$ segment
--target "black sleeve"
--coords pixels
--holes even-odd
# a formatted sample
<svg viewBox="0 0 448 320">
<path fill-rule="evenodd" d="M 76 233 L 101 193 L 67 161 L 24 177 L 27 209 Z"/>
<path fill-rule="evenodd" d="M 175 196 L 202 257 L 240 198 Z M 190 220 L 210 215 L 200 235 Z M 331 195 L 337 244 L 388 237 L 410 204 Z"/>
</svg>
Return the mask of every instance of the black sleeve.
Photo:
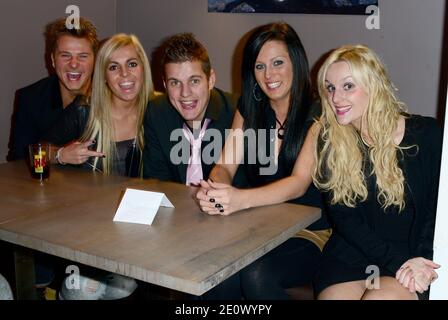
<svg viewBox="0 0 448 320">
<path fill-rule="evenodd" d="M 428 170 L 429 187 L 425 190 L 428 200 L 423 203 L 424 217 L 424 221 L 420 238 L 418 242 L 417 253 L 418 255 L 432 260 L 433 254 L 433 244 L 436 218 L 437 202 L 437 198 L 440 174 L 440 169 L 442 145 L 442 131 L 435 119 L 427 118 L 427 129 L 424 134 L 421 135 L 421 146 L 425 145 L 421 149 L 422 155 L 425 159 L 425 166 Z"/>
<path fill-rule="evenodd" d="M 392 245 L 386 242 L 377 235 L 368 224 L 365 216 L 363 210 L 368 210 L 367 207 L 359 205 L 355 208 L 351 208 L 340 204 L 330 206 L 329 212 L 330 216 L 334 222 L 335 230 L 348 244 L 358 249 L 371 261 L 395 274 L 402 264 L 411 257 L 398 254 Z"/>
<path fill-rule="evenodd" d="M 28 153 L 27 148 L 29 143 L 36 143 L 39 141 L 35 141 L 37 134 L 32 115 L 31 114 L 31 110 L 27 110 L 27 103 L 25 102 L 26 98 L 22 90 L 18 90 L 16 94 L 15 111 L 13 118 L 12 126 L 11 131 L 10 148 L 8 156 L 8 160 L 13 160 L 24 159 Z"/>
<path fill-rule="evenodd" d="M 86 126 L 90 110 L 90 106 L 84 104 L 80 104 L 78 99 L 76 99 L 68 106 L 64 110 L 60 118 L 52 128 L 43 136 L 42 140 L 56 145 L 64 145 L 72 141 L 80 139 L 83 133 Z"/>
<path fill-rule="evenodd" d="M 143 178 L 153 178 L 166 181 L 173 181 L 175 180 L 170 171 L 167 161 L 171 161 L 165 157 L 158 137 L 156 131 L 156 126 L 161 124 L 156 122 L 155 115 L 157 113 L 152 110 L 151 102 L 148 106 L 145 116 L 144 123 L 144 128 L 145 144 L 143 154 Z"/>
</svg>

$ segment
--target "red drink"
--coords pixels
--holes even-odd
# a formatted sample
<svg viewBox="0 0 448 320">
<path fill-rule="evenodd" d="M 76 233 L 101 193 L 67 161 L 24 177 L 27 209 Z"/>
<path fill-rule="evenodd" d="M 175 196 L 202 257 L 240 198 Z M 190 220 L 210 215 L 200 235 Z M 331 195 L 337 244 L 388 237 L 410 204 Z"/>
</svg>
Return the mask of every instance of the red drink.
<svg viewBox="0 0 448 320">
<path fill-rule="evenodd" d="M 31 173 L 32 177 L 41 181 L 49 178 L 50 172 L 50 161 L 49 152 L 50 150 L 49 145 L 41 144 L 34 144 L 29 147 L 30 151 L 30 155 Z"/>
</svg>

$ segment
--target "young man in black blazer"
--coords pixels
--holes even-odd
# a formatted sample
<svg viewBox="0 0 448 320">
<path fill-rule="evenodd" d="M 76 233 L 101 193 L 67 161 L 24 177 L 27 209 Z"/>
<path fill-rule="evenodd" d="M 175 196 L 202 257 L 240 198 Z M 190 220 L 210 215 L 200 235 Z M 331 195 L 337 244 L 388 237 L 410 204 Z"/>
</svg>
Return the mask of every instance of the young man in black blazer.
<svg viewBox="0 0 448 320">
<path fill-rule="evenodd" d="M 51 129 L 63 112 L 64 108 L 68 106 L 77 95 L 90 95 L 90 91 L 95 55 L 99 45 L 95 26 L 90 21 L 80 18 L 80 24 L 78 29 L 68 29 L 66 25 L 66 19 L 62 18 L 47 25 L 45 31 L 47 64 L 51 75 L 17 91 L 14 112 L 11 123 L 11 133 L 9 145 L 8 161 L 23 159 L 28 157 L 28 145 L 39 142 L 45 133 Z M 35 272 L 36 276 L 36 288 L 43 288 L 53 281 L 55 274 L 55 263 L 50 256 L 42 254 L 36 254 Z"/>
<path fill-rule="evenodd" d="M 62 18 L 47 25 L 45 34 L 47 63 L 50 72 L 49 76 L 16 92 L 15 109 L 12 119 L 8 158 L 9 161 L 26 158 L 28 154 L 27 148 L 29 144 L 37 143 L 47 131 L 51 129 L 63 111 L 74 99 L 78 95 L 89 95 L 94 64 L 95 55 L 98 48 L 98 40 L 95 26 L 88 20 L 80 18 L 79 28 L 68 29 L 66 25 L 66 19 Z"/>
<path fill-rule="evenodd" d="M 157 97 L 148 104 L 144 123 L 145 139 L 145 145 L 143 155 L 144 177 L 193 185 L 199 184 L 199 179 L 207 179 L 212 167 L 219 157 L 225 141 L 225 130 L 230 128 L 236 108 L 236 100 L 232 95 L 214 87 L 216 76 L 214 71 L 211 67 L 208 53 L 201 43 L 196 40 L 192 34 L 185 33 L 172 36 L 163 44 L 164 54 L 162 61 L 164 77 L 164 84 L 167 93 Z M 198 299 L 241 299 L 241 294 L 238 273 L 202 296 Z M 190 174 L 191 156 L 194 148 L 190 143 L 195 144 L 201 151 L 201 158 L 196 160 L 201 171 L 198 176 Z M 237 172 L 233 183 L 242 186 L 245 182 L 243 172 Z M 202 139 L 197 143 L 191 142 L 195 138 Z"/>
<path fill-rule="evenodd" d="M 211 66 L 207 51 L 200 42 L 196 40 L 192 34 L 184 33 L 172 36 L 162 45 L 164 55 L 162 61 L 166 94 L 157 97 L 149 103 L 144 123 L 145 137 L 145 146 L 143 154 L 144 164 L 144 177 L 195 185 L 198 181 L 189 177 L 189 168 L 191 151 L 188 130 L 196 137 L 200 134 L 201 128 L 205 130 L 201 145 L 201 155 L 202 179 L 207 179 L 212 168 L 219 156 L 225 141 L 225 130 L 230 128 L 236 107 L 236 100 L 234 96 L 214 87 L 216 79 L 215 73 Z M 240 185 L 244 181 L 240 172 L 233 182 Z"/>
</svg>

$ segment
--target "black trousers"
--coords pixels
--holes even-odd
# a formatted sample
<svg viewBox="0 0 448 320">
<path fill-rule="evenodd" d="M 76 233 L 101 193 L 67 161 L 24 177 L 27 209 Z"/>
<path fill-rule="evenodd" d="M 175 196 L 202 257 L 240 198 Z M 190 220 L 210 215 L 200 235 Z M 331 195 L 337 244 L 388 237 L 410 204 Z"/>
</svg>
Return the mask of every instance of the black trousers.
<svg viewBox="0 0 448 320">
<path fill-rule="evenodd" d="M 243 299 L 250 300 L 289 300 L 290 298 L 285 289 L 308 284 L 312 284 L 313 277 L 321 257 L 321 252 L 317 246 L 308 240 L 300 238 L 291 238 L 282 244 L 223 282 L 203 295 L 198 299 L 205 300 L 239 300 Z"/>
<path fill-rule="evenodd" d="M 242 270 L 240 272 L 241 289 L 244 297 L 249 300 L 267 299 L 272 300 L 289 300 L 290 298 L 285 289 L 308 284 L 311 284 L 316 270 L 321 257 L 321 251 L 314 243 L 302 238 L 291 238 L 281 245 L 271 251 Z"/>
</svg>

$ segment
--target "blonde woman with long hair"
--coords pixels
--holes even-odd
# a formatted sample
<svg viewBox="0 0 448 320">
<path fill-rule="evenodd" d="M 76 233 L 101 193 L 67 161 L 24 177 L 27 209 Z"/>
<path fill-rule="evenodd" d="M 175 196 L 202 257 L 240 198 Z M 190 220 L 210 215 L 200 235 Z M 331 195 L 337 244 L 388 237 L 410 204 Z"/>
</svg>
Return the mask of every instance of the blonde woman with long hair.
<svg viewBox="0 0 448 320">
<path fill-rule="evenodd" d="M 54 161 L 60 164 L 79 164 L 88 169 L 102 172 L 106 174 L 116 174 L 130 176 L 142 176 L 141 154 L 144 146 L 143 131 L 143 119 L 148 101 L 153 96 L 153 87 L 150 68 L 146 54 L 138 39 L 134 35 L 118 34 L 113 36 L 104 43 L 98 53 L 95 65 L 91 99 L 81 96 L 77 97 L 74 103 L 64 111 L 63 119 L 44 139 L 56 145 L 65 145 L 57 150 Z M 112 274 L 95 269 L 87 268 L 80 277 L 80 290 L 69 290 L 64 279 L 59 298 L 70 300 L 104 300 L 125 298 L 134 292 L 137 286 L 135 280 L 116 274 Z"/>
<path fill-rule="evenodd" d="M 441 132 L 433 118 L 406 114 L 404 105 L 399 101 L 383 64 L 374 52 L 363 45 L 342 46 L 330 54 L 318 73 L 318 88 L 324 110 L 318 124 L 320 129 L 315 156 L 316 164 L 312 180 L 324 193 L 330 207 L 329 214 L 334 223 L 334 232 L 327 245 L 321 267 L 315 279 L 316 289 L 320 299 L 417 299 L 437 277 L 436 269 L 441 266 L 431 261 L 441 146 Z"/>
<path fill-rule="evenodd" d="M 323 192 L 328 208 L 329 217 L 333 224 L 333 232 L 324 249 L 324 257 L 315 278 L 315 294 L 320 299 L 411 299 L 424 298 L 429 286 L 437 277 L 436 269 L 441 266 L 431 261 L 441 147 L 441 131 L 433 118 L 407 114 L 404 105 L 396 98 L 395 90 L 381 61 L 373 51 L 363 45 L 348 45 L 333 51 L 321 67 L 318 77 L 318 87 L 323 109 L 321 117 L 310 129 L 290 176 L 263 187 L 235 192 L 236 188 L 224 188 L 206 194 L 223 205 L 229 213 L 246 208 L 282 202 L 302 196 L 312 181 Z M 206 208 L 206 198 L 200 206 Z"/>
<path fill-rule="evenodd" d="M 55 161 L 61 164 L 80 164 L 84 167 L 109 174 L 115 174 L 131 176 L 141 176 L 142 172 L 141 152 L 144 146 L 143 120 L 147 104 L 153 93 L 153 85 L 149 63 L 144 49 L 135 35 L 117 34 L 108 39 L 101 47 L 96 58 L 92 89 L 92 95 L 90 101 L 84 97 L 78 97 L 74 106 L 66 110 L 63 119 L 50 133 L 46 135 L 45 140 L 57 145 L 69 144 L 57 150 Z"/>
</svg>

